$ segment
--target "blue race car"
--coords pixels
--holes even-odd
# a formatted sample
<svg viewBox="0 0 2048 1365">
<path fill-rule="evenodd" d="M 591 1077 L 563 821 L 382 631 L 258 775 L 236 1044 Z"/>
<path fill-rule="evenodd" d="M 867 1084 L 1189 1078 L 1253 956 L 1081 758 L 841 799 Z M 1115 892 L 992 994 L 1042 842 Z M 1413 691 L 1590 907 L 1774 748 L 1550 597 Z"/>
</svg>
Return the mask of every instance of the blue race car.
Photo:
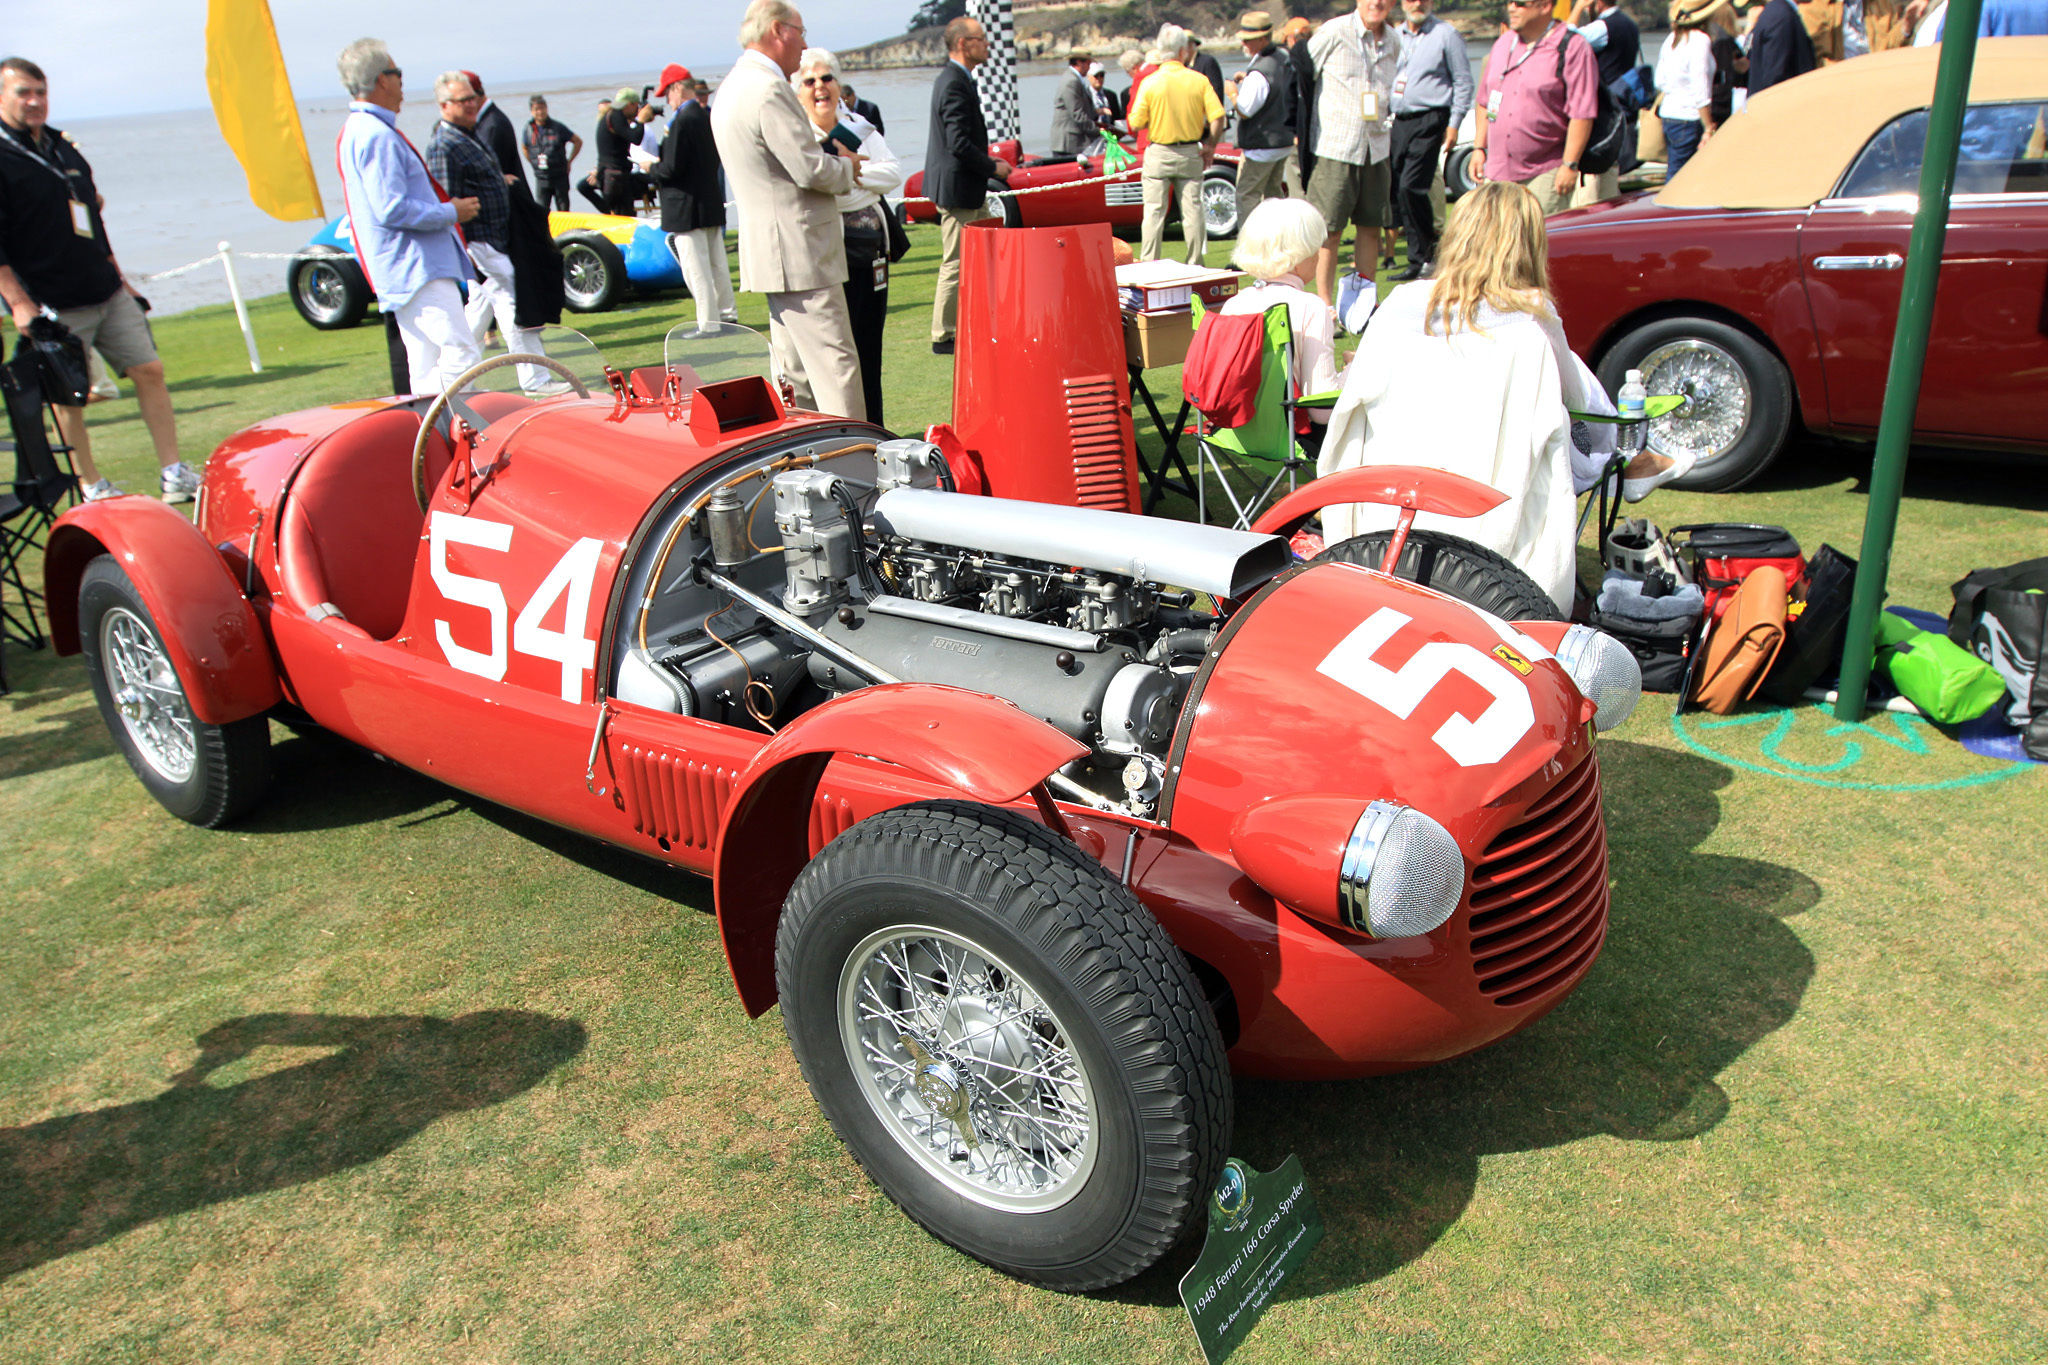
<svg viewBox="0 0 2048 1365">
<path fill-rule="evenodd" d="M 627 286 L 645 295 L 683 286 L 683 275 L 664 234 L 653 224 L 636 218 L 589 213 L 551 212 L 550 230 L 562 254 L 565 305 L 574 312 L 600 312 L 614 307 Z M 287 269 L 287 289 L 298 312 L 314 327 L 326 330 L 354 327 L 364 320 L 375 298 L 354 255 L 347 216 L 341 214 L 314 235 Z"/>
</svg>

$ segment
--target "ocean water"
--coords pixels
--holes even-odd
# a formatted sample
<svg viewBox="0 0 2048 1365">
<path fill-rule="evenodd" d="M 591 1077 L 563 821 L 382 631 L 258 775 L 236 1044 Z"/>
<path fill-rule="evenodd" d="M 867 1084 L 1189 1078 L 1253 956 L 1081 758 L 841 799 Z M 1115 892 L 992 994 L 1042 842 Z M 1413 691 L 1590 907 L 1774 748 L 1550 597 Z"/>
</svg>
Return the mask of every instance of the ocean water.
<svg viewBox="0 0 2048 1365">
<path fill-rule="evenodd" d="M 226 282 L 218 263 L 172 278 L 144 283 L 141 277 L 200 260 L 227 240 L 237 252 L 236 267 L 245 296 L 282 292 L 286 261 L 246 258 L 241 252 L 290 254 L 319 229 L 318 221 L 281 222 L 253 207 L 241 168 L 222 138 L 209 108 L 158 114 L 58 121 L 92 162 L 117 258 L 161 314 L 228 300 Z M 848 74 L 849 83 L 882 110 L 889 144 L 911 172 L 923 168 L 933 69 L 907 68 Z M 553 115 L 583 135 L 587 144 L 575 167 L 579 174 L 594 163 L 595 104 L 622 86 L 640 86 L 653 78 L 651 72 L 585 76 L 508 86 L 492 96 L 516 124 L 525 122 L 529 95 L 546 95 Z M 346 99 L 338 95 L 299 106 L 313 165 L 329 217 L 342 212 L 334 146 L 347 111 Z M 1045 149 L 1062 63 L 1027 63 L 1019 68 L 1019 107 L 1026 150 Z M 430 97 L 409 99 L 399 118 L 401 130 L 423 147 L 438 116 Z M 1476 69 L 1487 44 L 1468 43 Z M 702 70 L 715 86 L 724 71 Z M 1111 73 L 1112 86 L 1125 85 L 1120 71 Z"/>
</svg>

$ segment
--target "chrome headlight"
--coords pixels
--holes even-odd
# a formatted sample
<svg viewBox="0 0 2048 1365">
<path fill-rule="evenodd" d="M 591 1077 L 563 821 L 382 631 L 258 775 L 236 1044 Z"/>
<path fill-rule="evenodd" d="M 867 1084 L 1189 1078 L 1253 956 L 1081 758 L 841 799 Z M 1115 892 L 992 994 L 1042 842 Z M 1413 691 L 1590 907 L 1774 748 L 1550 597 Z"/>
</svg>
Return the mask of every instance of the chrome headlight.
<svg viewBox="0 0 2048 1365">
<path fill-rule="evenodd" d="M 1444 923 L 1458 906 L 1465 887 L 1465 863 L 1455 840 L 1438 822 L 1416 810 L 1390 801 L 1373 801 L 1360 816 L 1345 847 L 1339 875 L 1338 908 L 1346 927 L 1383 939 L 1425 934 Z"/>
<path fill-rule="evenodd" d="M 1626 721 L 1641 698 L 1642 684 L 1640 665 L 1628 648 L 1606 633 L 1585 625 L 1573 625 L 1566 631 L 1555 653 L 1555 658 L 1573 680 L 1580 693 L 1596 705 L 1595 729 L 1605 733 Z"/>
</svg>

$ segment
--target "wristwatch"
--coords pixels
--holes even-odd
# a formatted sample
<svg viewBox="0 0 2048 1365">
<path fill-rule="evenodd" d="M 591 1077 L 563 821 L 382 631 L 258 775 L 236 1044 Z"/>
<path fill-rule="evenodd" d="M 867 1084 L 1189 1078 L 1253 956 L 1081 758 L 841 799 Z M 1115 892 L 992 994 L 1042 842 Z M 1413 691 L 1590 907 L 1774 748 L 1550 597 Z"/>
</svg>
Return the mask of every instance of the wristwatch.
<svg viewBox="0 0 2048 1365">
<path fill-rule="evenodd" d="M 1576 161 L 1565 162 L 1563 168 L 1576 172 L 1580 169 L 1580 163 Z"/>
</svg>

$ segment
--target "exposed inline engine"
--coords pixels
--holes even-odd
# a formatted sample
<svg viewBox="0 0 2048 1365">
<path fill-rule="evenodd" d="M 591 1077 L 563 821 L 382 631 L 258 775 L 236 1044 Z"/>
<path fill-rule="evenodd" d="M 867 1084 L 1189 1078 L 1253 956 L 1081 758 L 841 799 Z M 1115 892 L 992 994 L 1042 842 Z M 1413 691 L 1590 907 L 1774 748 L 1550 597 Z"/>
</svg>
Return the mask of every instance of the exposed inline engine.
<svg viewBox="0 0 2048 1365">
<path fill-rule="evenodd" d="M 942 488 L 946 469 L 937 448 L 918 440 L 892 440 L 877 450 L 878 479 L 870 489 L 816 467 L 785 470 L 771 480 L 784 572 L 780 595 L 788 648 L 810 646 L 804 664 L 811 680 L 831 695 L 889 680 L 952 684 L 1004 697 L 1093 748 L 1095 756 L 1068 776 L 1138 806 L 1158 791 L 1165 758 L 1189 686 L 1222 621 L 1201 599 L 1241 599 L 1288 564 L 1287 547 L 1274 537 L 1094 510 L 962 495 Z M 706 505 L 712 546 L 745 546 L 744 511 L 737 498 Z"/>
</svg>

